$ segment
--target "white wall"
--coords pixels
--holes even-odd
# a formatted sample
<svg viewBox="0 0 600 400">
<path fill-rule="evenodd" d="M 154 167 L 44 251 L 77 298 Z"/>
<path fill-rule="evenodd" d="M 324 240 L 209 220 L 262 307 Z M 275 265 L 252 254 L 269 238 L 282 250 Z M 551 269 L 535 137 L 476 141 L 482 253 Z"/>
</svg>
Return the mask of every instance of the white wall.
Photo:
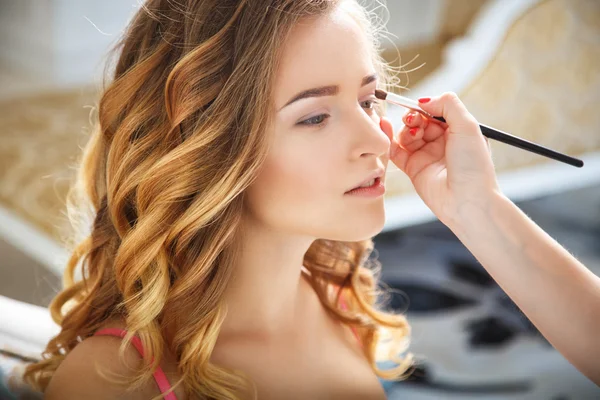
<svg viewBox="0 0 600 400">
<path fill-rule="evenodd" d="M 92 80 L 96 77 L 100 77 L 103 69 L 103 57 L 111 44 L 116 41 L 126 23 L 133 13 L 137 4 L 135 0 L 85 0 L 80 1 L 64 0 L 0 0 L 0 58 L 5 66 L 18 71 L 32 75 L 41 80 L 47 80 L 60 85 L 75 85 Z"/>
<path fill-rule="evenodd" d="M 399 47 L 409 45 L 416 43 L 428 42 L 436 38 L 439 31 L 443 11 L 446 0 L 387 0 L 385 3 L 389 12 L 389 19 L 387 23 L 387 28 L 390 33 L 394 35 L 394 44 Z M 378 2 L 377 0 L 364 0 L 368 7 L 376 6 Z"/>
</svg>

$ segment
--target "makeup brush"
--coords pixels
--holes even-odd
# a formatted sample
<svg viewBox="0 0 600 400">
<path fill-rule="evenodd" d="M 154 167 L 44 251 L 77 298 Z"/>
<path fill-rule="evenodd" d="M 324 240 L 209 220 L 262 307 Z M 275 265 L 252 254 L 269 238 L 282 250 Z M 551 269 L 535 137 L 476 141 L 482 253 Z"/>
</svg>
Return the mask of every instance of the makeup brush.
<svg viewBox="0 0 600 400">
<path fill-rule="evenodd" d="M 523 149 L 576 167 L 581 167 L 585 164 L 582 160 L 563 154 L 534 143 L 479 123 L 483 135 L 491 139 Z M 446 124 L 446 120 L 442 117 L 438 116 L 433 116 L 422 109 L 416 101 L 396 94 L 377 89 L 374 95 L 379 99 L 410 109 L 420 113 L 426 118 L 435 120 L 442 123 Z"/>
</svg>

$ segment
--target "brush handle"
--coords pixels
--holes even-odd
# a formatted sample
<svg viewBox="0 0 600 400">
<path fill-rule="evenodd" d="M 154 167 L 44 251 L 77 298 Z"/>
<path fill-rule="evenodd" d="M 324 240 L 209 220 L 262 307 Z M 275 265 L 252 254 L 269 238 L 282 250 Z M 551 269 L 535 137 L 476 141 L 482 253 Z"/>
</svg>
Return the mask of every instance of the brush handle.
<svg viewBox="0 0 600 400">
<path fill-rule="evenodd" d="M 490 127 L 483 124 L 479 124 L 483 135 L 490 139 L 491 139 L 547 157 L 579 168 L 583 167 L 584 163 L 582 160 L 563 154 L 537 144 Z M 441 122 L 446 123 L 446 120 L 442 117 L 432 117 Z"/>
</svg>

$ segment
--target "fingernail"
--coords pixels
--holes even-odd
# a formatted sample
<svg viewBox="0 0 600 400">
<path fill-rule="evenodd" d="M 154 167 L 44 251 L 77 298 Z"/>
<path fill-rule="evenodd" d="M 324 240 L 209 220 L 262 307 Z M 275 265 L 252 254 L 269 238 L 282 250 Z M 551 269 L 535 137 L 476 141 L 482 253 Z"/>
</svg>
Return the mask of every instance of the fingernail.
<svg viewBox="0 0 600 400">
<path fill-rule="evenodd" d="M 417 134 L 418 128 L 419 127 L 414 127 L 410 129 L 409 132 L 412 136 L 415 136 Z"/>
<path fill-rule="evenodd" d="M 425 98 L 419 98 L 418 101 L 420 103 L 426 103 L 430 101 L 432 99 L 428 97 L 423 97 Z"/>
<path fill-rule="evenodd" d="M 406 118 L 407 123 L 409 124 L 411 123 L 414 116 L 412 115 L 414 114 L 409 114 Z"/>
</svg>

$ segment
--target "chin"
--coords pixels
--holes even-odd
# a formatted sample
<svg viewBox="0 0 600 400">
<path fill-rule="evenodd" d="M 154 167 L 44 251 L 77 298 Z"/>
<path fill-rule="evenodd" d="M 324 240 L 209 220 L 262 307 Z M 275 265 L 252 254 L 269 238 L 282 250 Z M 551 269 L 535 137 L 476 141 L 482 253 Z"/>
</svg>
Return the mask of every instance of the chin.
<svg viewBox="0 0 600 400">
<path fill-rule="evenodd" d="M 383 229 L 385 222 L 385 212 L 382 201 L 381 207 L 368 213 L 362 214 L 356 214 L 351 218 L 347 217 L 337 225 L 336 234 L 332 235 L 336 237 L 331 240 L 354 242 L 366 240 L 370 239 L 380 233 Z"/>
<path fill-rule="evenodd" d="M 358 241 L 367 240 L 372 238 L 382 232 L 384 226 L 385 218 L 382 218 L 382 222 L 377 224 L 373 224 L 372 226 L 364 226 L 363 229 L 356 229 L 357 237 L 351 241 Z"/>
</svg>

